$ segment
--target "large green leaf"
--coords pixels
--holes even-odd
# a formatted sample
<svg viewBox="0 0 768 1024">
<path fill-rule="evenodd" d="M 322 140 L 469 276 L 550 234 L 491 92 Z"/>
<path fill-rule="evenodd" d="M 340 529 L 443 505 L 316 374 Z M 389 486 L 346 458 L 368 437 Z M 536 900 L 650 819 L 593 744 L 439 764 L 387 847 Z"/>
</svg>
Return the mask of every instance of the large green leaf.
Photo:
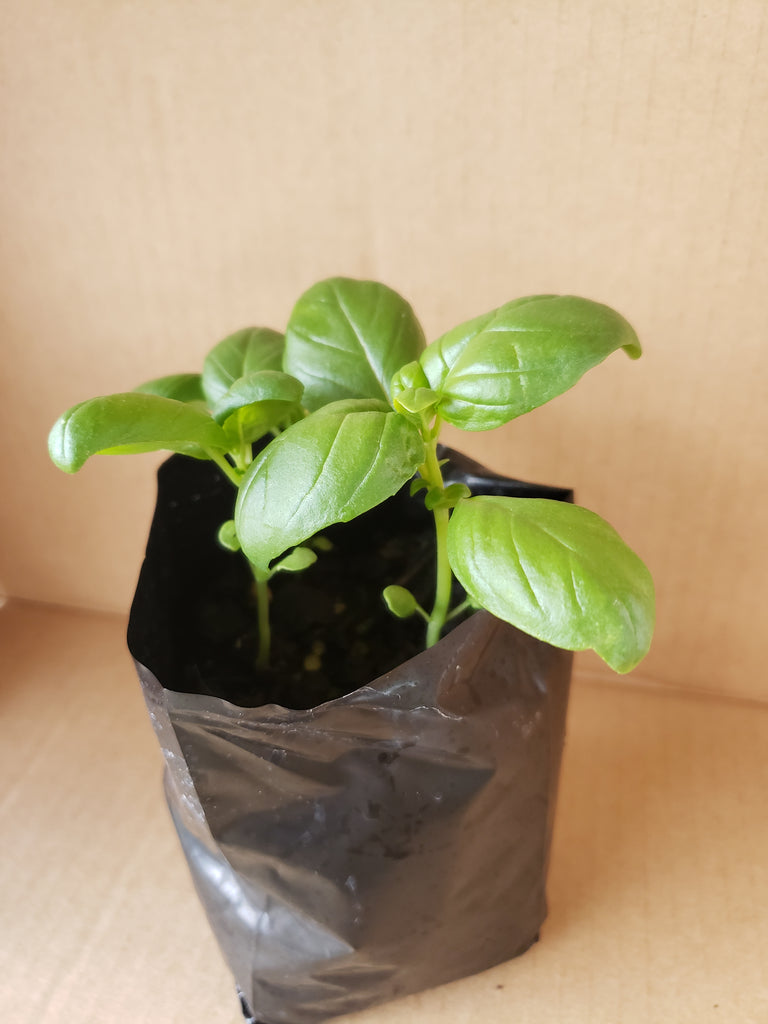
<svg viewBox="0 0 768 1024">
<path fill-rule="evenodd" d="M 627 672 L 645 656 L 651 643 L 654 617 L 654 590 L 649 571 L 611 526 L 593 512 L 566 503 L 541 499 L 477 496 L 461 502 L 450 519 L 447 550 L 453 571 L 473 601 L 524 631 L 557 646 L 572 650 L 592 648 L 616 671 Z"/>
<path fill-rule="evenodd" d="M 129 392 L 91 399 L 75 406 L 62 415 L 52 428 L 48 442 L 50 457 L 59 468 L 67 472 L 76 472 L 93 454 L 126 454 L 159 450 L 167 450 L 199 456 L 203 448 L 227 449 L 227 442 L 223 430 L 205 411 L 191 405 L 157 395 Z"/>
<path fill-rule="evenodd" d="M 424 446 L 417 428 L 376 400 L 346 400 L 326 406 L 292 426 L 271 442 L 247 470 L 238 495 L 235 513 L 237 534 L 245 554 L 262 573 L 266 573 L 270 562 L 288 548 L 301 543 L 332 523 L 348 521 L 390 497 L 410 478 L 424 458 Z"/>
<path fill-rule="evenodd" d="M 204 403 L 205 397 L 202 388 L 202 379 L 200 373 L 186 373 L 165 376 L 148 381 L 136 387 L 134 391 L 172 399 L 182 402 L 197 402 Z"/>
<path fill-rule="evenodd" d="M 294 378 L 282 372 L 270 370 L 256 370 L 237 380 L 212 408 L 211 413 L 214 419 L 223 426 L 232 447 L 242 442 L 249 443 L 256 441 L 268 431 L 301 411 L 299 404 L 304 386 Z"/>
<path fill-rule="evenodd" d="M 410 305 L 396 292 L 381 283 L 341 278 L 332 278 L 316 284 L 300 297 L 288 322 L 283 369 L 305 383 L 304 403 L 311 411 L 333 401 L 349 398 L 374 398 L 390 402 L 390 382 L 395 372 L 405 364 L 418 359 L 425 345 L 422 329 Z"/>
<path fill-rule="evenodd" d="M 610 307 L 582 298 L 570 296 L 533 296 L 511 302 L 498 309 L 454 328 L 429 347 L 420 358 L 431 388 L 440 395 L 439 411 L 444 420 L 467 431 L 493 429 L 541 405 L 572 387 L 583 374 L 621 347 L 634 359 L 642 352 L 632 325 Z"/>
<path fill-rule="evenodd" d="M 203 390 L 210 405 L 215 405 L 238 379 L 258 370 L 281 371 L 284 343 L 283 335 L 271 329 L 251 327 L 240 330 L 221 341 L 209 352 L 204 361 L 202 377 Z"/>
</svg>

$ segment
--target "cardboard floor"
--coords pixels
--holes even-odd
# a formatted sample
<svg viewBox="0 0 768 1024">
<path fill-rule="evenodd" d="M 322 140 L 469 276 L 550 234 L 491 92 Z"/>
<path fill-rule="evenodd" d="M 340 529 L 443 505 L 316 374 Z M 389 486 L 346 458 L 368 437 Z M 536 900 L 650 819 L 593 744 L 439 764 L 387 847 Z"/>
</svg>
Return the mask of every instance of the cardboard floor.
<svg viewBox="0 0 768 1024">
<path fill-rule="evenodd" d="M 468 1024 L 472 1022 L 531 1024 L 766 1024 L 768 1016 L 768 705 L 671 692 L 620 680 L 610 682 L 577 677 L 573 690 L 549 887 L 550 913 L 539 943 L 523 957 L 475 977 L 346 1019 L 361 1024 Z M 162 800 L 160 758 L 124 644 L 124 618 L 17 603 L 0 610 L 0 773 L 0 1018 L 7 1024 L 233 1024 L 241 1022 L 232 984 L 197 903 Z"/>
</svg>

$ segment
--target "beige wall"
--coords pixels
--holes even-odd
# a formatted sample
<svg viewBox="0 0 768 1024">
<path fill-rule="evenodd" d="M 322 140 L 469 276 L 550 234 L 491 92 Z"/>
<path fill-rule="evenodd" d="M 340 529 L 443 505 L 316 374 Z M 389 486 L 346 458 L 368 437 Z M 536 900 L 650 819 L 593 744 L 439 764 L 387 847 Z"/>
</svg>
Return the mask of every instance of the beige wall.
<svg viewBox="0 0 768 1024">
<path fill-rule="evenodd" d="M 639 674 L 664 682 L 768 698 L 763 662 L 768 559 L 765 473 L 768 256 L 768 5 L 762 0 L 665 3 L 599 0 L 271 0 L 9 0 L 0 12 L 0 115 L 3 133 L 0 252 L 2 489 L 0 579 L 9 593 L 27 598 L 125 610 L 130 600 L 153 501 L 153 457 L 93 461 L 73 480 L 47 464 L 44 436 L 56 415 L 74 401 L 198 364 L 202 354 L 219 336 L 250 322 L 282 327 L 298 292 L 329 272 L 381 278 L 410 297 L 430 335 L 514 296 L 543 290 L 582 293 L 617 306 L 634 322 L 647 348 L 639 364 L 616 356 L 556 403 L 492 435 L 470 435 L 464 447 L 498 470 L 577 487 L 578 499 L 606 516 L 647 560 L 658 582 L 658 640 Z"/>
</svg>

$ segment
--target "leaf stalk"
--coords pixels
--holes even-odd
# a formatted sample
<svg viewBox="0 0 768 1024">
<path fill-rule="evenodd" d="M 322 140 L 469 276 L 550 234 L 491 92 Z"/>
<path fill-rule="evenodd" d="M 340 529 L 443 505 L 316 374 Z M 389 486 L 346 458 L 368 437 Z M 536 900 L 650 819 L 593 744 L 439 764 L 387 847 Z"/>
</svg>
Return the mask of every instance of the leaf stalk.
<svg viewBox="0 0 768 1024">
<path fill-rule="evenodd" d="M 211 460 L 216 464 L 235 487 L 239 488 L 243 474 L 230 464 L 222 453 L 212 448 L 205 448 L 204 450 Z"/>
</svg>

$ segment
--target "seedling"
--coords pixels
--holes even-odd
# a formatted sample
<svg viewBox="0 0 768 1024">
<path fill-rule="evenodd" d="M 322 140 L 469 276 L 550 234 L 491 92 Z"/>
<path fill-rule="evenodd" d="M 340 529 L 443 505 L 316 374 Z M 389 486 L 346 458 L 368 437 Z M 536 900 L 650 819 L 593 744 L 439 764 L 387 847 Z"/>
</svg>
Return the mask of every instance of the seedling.
<svg viewBox="0 0 768 1024">
<path fill-rule="evenodd" d="M 267 329 L 245 329 L 219 343 L 205 359 L 202 373 L 154 379 L 133 392 L 92 399 L 70 409 L 54 425 L 48 442 L 52 460 L 62 469 L 74 473 L 92 454 L 117 454 L 164 449 L 214 461 L 237 489 L 233 519 L 222 525 L 218 539 L 230 548 L 241 548 L 250 563 L 257 589 L 261 666 L 269 659 L 268 582 L 275 572 L 302 570 L 314 561 L 322 529 L 348 521 L 378 505 L 407 483 L 435 518 L 436 580 L 433 607 L 424 609 L 404 587 L 387 586 L 383 598 L 396 616 L 419 615 L 426 621 L 426 646 L 437 643 L 447 622 L 469 608 L 483 608 L 542 640 L 573 651 L 592 647 L 616 672 L 630 671 L 648 651 L 653 628 L 654 592 L 649 571 L 606 521 L 584 508 L 552 500 L 473 495 L 465 485 L 445 483 L 436 447 L 443 422 L 468 431 L 492 430 L 543 404 L 572 387 L 584 373 L 620 348 L 636 359 L 642 350 L 628 321 L 608 307 L 579 297 L 546 295 L 518 299 L 456 327 L 428 346 L 410 304 L 383 284 L 336 278 L 316 283 L 297 301 L 284 336 Z M 450 607 L 454 575 L 467 597 Z"/>
</svg>

